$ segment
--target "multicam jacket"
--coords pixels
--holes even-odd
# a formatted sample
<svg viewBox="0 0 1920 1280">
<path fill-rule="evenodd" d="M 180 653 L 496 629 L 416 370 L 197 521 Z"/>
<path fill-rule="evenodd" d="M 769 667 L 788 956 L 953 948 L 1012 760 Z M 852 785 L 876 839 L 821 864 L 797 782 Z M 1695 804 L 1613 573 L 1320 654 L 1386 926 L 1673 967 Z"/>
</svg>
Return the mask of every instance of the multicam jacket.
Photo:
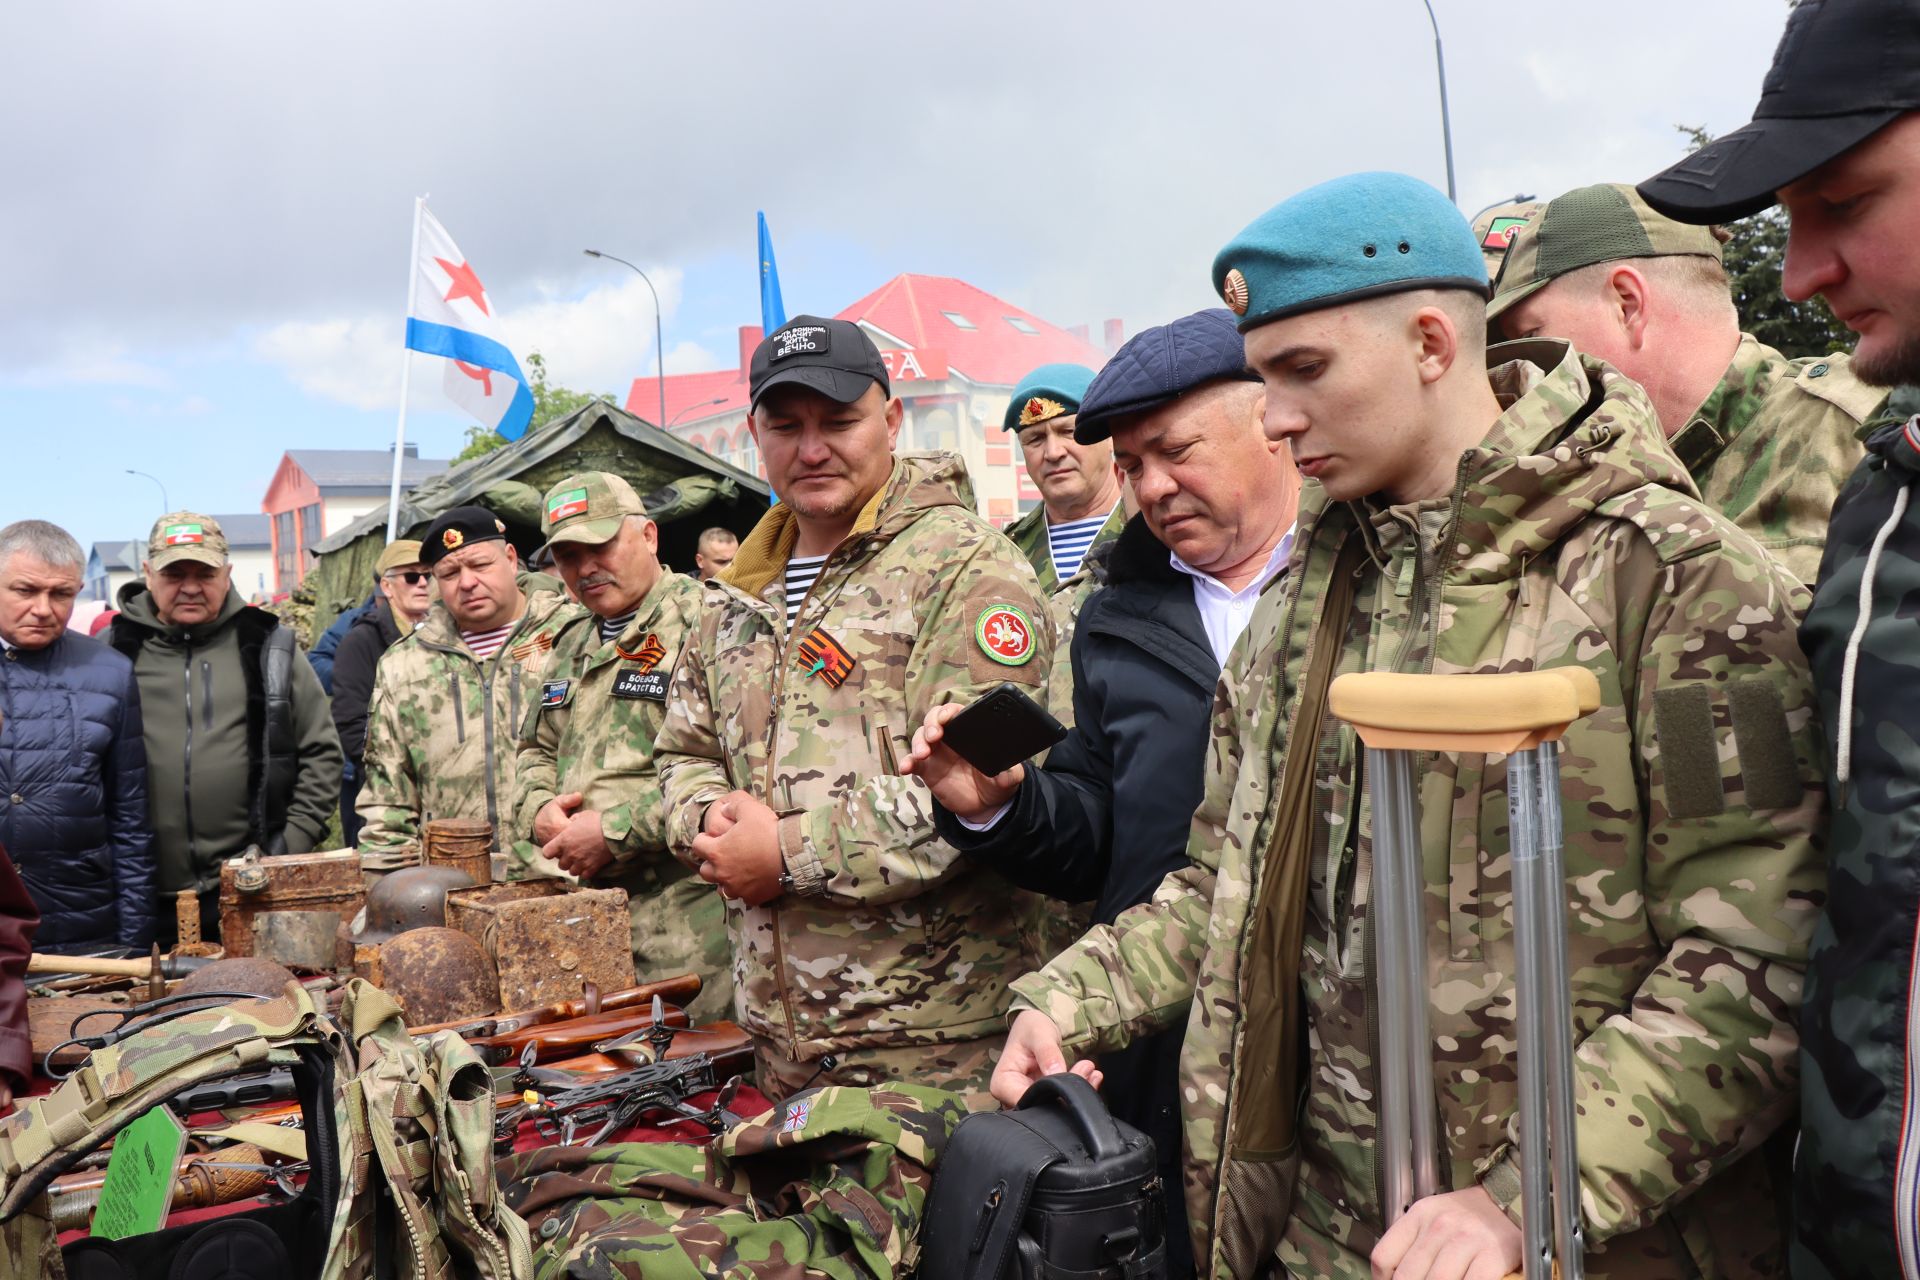
<svg viewBox="0 0 1920 1280">
<path fill-rule="evenodd" d="M 1026 558 L 1038 577 L 1043 593 L 1051 595 L 1064 585 L 1059 579 L 1052 558 L 1047 534 L 1048 522 L 1044 505 L 1040 505 L 1008 525 L 1003 531 Z M 1117 537 L 1128 520 L 1123 505 L 1116 502 L 1114 508 L 1089 545 L 1087 555 Z"/>
<path fill-rule="evenodd" d="M 1602 707 L 1569 731 L 1562 750 L 1583 1207 L 1593 1276 L 1742 1275 L 1779 1267 L 1765 1193 L 1728 1214 L 1715 1209 L 1760 1162 L 1744 1159 L 1793 1106 L 1801 965 L 1823 892 L 1820 797 L 1807 672 L 1793 633 L 1806 592 L 1750 539 L 1693 497 L 1638 386 L 1556 342 L 1497 347 L 1492 380 L 1506 410 L 1480 446 L 1463 453 L 1450 497 L 1407 507 L 1335 504 L 1309 482 L 1285 585 L 1268 592 L 1220 682 L 1203 794 L 1188 847 L 1193 866 L 1169 877 L 1154 896 L 1017 986 L 1018 1000 L 1052 1016 L 1070 1045 L 1099 1050 L 1187 1018 L 1182 1064 L 1189 1214 L 1207 1273 L 1245 1277 L 1275 1254 L 1290 1271 L 1361 1277 L 1382 1227 L 1374 1143 L 1373 993 L 1369 978 L 1370 812 L 1351 730 L 1328 716 L 1317 741 L 1290 740 L 1311 638 L 1323 613 L 1336 669 L 1476 673 L 1584 664 L 1600 678 Z M 1513 959 L 1503 757 L 1441 754 L 1419 766 L 1436 1078 L 1446 1182 L 1482 1186 L 1513 1213 L 1518 1181 L 1509 1145 L 1515 1101 L 1511 999 Z M 1291 752 L 1307 752 L 1318 814 L 1296 919 L 1305 921 L 1300 952 L 1282 956 L 1261 923 L 1282 778 Z M 1298 978 L 1307 1026 L 1303 1112 L 1290 1146 L 1262 1144 L 1295 1113 L 1276 1083 L 1275 1045 L 1249 1040 L 1249 1019 L 1273 1026 L 1269 1002 L 1247 999 L 1248 988 Z M 1350 618 L 1327 606 L 1336 556 L 1360 566 Z"/>
<path fill-rule="evenodd" d="M 1726 374 L 1669 444 L 1693 477 L 1706 504 L 1726 516 L 1780 560 L 1801 583 L 1813 584 L 1831 513 L 1842 484 L 1864 453 L 1858 434 L 1887 394 L 1858 380 L 1845 354 L 1793 361 L 1744 333 Z"/>
<path fill-rule="evenodd" d="M 964 495 L 964 465 L 950 454 L 905 455 L 824 566 L 789 628 L 786 620 L 783 569 L 798 538 L 790 507 L 776 506 L 747 538 L 726 577 L 710 583 L 696 638 L 682 653 L 657 750 L 666 797 L 669 846 L 687 861 L 707 803 L 739 787 L 775 808 L 791 891 L 759 908 L 728 904 L 741 1021 L 755 1037 L 795 1063 L 854 1048 L 895 1048 L 974 1040 L 1003 1033 L 1009 982 L 1028 967 L 1009 906 L 1016 893 L 1005 881 L 962 858 L 934 834 L 930 796 L 919 779 L 898 776 L 912 733 L 933 705 L 971 701 L 1004 680 L 1041 690 L 1053 649 L 1044 600 L 1027 565 L 1010 544 L 975 515 Z"/>
<path fill-rule="evenodd" d="M 528 708 L 538 696 L 540 673 L 562 627 L 580 612 L 545 576 L 521 574 L 519 584 L 527 603 L 519 623 L 502 648 L 484 664 L 468 650 L 444 604 L 437 601 L 412 633 L 387 650 L 380 660 L 368 720 L 363 782 L 356 808 L 364 823 L 357 845 L 368 870 L 389 870 L 419 862 L 419 836 L 426 820 L 437 818 L 485 819 L 495 827 L 495 850 L 509 846 L 516 738 Z"/>
</svg>

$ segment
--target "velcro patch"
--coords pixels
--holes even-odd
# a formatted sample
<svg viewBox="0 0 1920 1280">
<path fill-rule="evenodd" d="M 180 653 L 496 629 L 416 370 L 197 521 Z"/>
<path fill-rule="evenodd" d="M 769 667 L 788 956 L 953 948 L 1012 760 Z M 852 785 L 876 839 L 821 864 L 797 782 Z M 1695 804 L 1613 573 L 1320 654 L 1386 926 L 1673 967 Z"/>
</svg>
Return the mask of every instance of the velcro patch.
<svg viewBox="0 0 1920 1280">
<path fill-rule="evenodd" d="M 200 544 L 205 541 L 203 524 L 195 523 L 178 523 L 167 525 L 164 530 L 164 545 Z"/>
<path fill-rule="evenodd" d="M 978 616 L 975 626 L 975 639 L 981 651 L 994 661 L 1007 666 L 1023 666 L 1030 660 L 1035 650 L 1035 638 L 1032 622 L 1023 611 L 1011 605 L 1001 604 L 987 607 Z"/>
<path fill-rule="evenodd" d="M 782 1132 L 791 1132 L 802 1128 L 808 1121 L 815 1097 L 810 1095 L 788 1103 L 782 1125 Z"/>
<path fill-rule="evenodd" d="M 555 708 L 566 705 L 570 694 L 570 680 L 557 680 L 543 683 L 540 704 L 542 708 Z"/>
<path fill-rule="evenodd" d="M 1655 719 L 1668 811 L 1674 820 L 1716 816 L 1725 810 L 1725 795 L 1715 737 L 1710 690 L 1700 684 L 1661 689 L 1654 696 Z"/>
<path fill-rule="evenodd" d="M 556 494 L 550 502 L 547 509 L 547 518 L 550 524 L 587 511 L 589 504 L 587 491 L 583 486 Z"/>
<path fill-rule="evenodd" d="M 668 685 L 668 674 L 662 671 L 628 668 L 619 671 L 612 688 L 612 696 L 625 699 L 645 699 L 664 702 Z"/>
<path fill-rule="evenodd" d="M 1798 768 L 1783 701 L 1777 688 L 1767 680 L 1755 678 L 1735 682 L 1728 691 L 1731 719 L 1747 804 L 1756 811 L 1794 807 L 1803 801 L 1805 789 Z"/>
<path fill-rule="evenodd" d="M 805 355 L 825 355 L 830 352 L 831 336 L 825 326 L 799 325 L 775 334 L 775 346 L 769 355 L 769 363 L 776 363 L 788 358 Z"/>
<path fill-rule="evenodd" d="M 795 648 L 795 662 L 807 676 L 819 676 L 833 689 L 838 689 L 854 671 L 855 663 L 843 647 L 821 628 L 815 628 L 799 641 Z"/>
<path fill-rule="evenodd" d="M 1482 248 L 1502 250 L 1508 249 L 1516 236 L 1529 220 L 1523 217 L 1504 216 L 1493 219 L 1482 241 Z"/>
</svg>

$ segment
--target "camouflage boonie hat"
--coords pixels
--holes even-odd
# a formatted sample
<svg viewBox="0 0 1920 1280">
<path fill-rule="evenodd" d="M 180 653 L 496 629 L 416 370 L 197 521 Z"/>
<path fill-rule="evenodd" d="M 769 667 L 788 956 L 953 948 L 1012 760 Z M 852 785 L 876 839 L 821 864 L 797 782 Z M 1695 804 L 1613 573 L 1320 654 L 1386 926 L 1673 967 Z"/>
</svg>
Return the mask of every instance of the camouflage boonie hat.
<svg viewBox="0 0 1920 1280">
<path fill-rule="evenodd" d="M 1494 284 L 1494 294 L 1487 311 L 1489 326 L 1497 329 L 1497 318 L 1506 310 L 1559 277 L 1588 266 L 1620 260 L 1669 256 L 1700 256 L 1723 261 L 1722 239 L 1712 228 L 1676 222 L 1654 211 L 1629 184 L 1601 184 L 1576 189 L 1552 200 L 1514 235 Z"/>
<path fill-rule="evenodd" d="M 604 472 L 586 472 L 564 478 L 546 493 L 543 506 L 542 527 L 547 536 L 547 546 L 564 542 L 601 545 L 616 537 L 625 518 L 630 515 L 646 516 L 646 508 L 630 484 L 619 476 Z"/>
<path fill-rule="evenodd" d="M 181 561 L 193 561 L 216 568 L 225 567 L 229 562 L 228 542 L 218 522 L 210 516 L 190 511 L 176 511 L 162 516 L 154 525 L 148 539 L 146 560 L 149 568 L 158 571 Z"/>
<path fill-rule="evenodd" d="M 1489 281 L 1497 278 L 1514 236 L 1545 207 L 1543 202 L 1530 198 L 1517 198 L 1499 203 L 1482 210 L 1472 221 L 1473 230 L 1486 262 Z"/>
</svg>

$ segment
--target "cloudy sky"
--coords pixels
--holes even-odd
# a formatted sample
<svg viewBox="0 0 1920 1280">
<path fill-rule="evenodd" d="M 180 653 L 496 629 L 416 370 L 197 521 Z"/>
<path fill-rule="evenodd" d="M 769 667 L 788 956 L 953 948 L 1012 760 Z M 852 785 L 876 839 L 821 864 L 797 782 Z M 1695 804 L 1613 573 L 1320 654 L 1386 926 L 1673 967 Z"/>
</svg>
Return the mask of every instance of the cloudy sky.
<svg viewBox="0 0 1920 1280">
<path fill-rule="evenodd" d="M 395 426 L 412 199 L 423 193 L 485 282 L 516 352 L 541 351 L 561 384 L 618 393 L 655 366 L 651 300 L 630 272 L 583 256 L 586 246 L 633 259 L 660 287 L 671 373 L 731 363 L 737 325 L 758 322 L 753 214 L 768 212 L 789 311 L 833 312 L 900 271 L 956 275 L 1064 325 L 1120 316 L 1130 331 L 1209 303 L 1206 271 L 1217 246 L 1263 209 L 1305 185 L 1355 169 L 1393 168 L 1445 185 L 1431 33 L 1420 0 L 920 3 L 378 3 L 89 3 L 12 5 L 0 57 L 0 522 L 31 515 L 63 522 L 84 542 L 142 536 L 161 505 L 151 471 L 177 507 L 255 511 L 286 448 L 388 446 Z M 1433 0 L 1446 44 L 1459 202 L 1468 213 L 1518 191 L 1548 195 L 1590 181 L 1641 179 L 1679 155 L 1681 122 L 1723 132 L 1747 120 L 1787 7 L 1772 0 L 1641 0 L 1513 6 Z M 408 435 L 431 457 L 457 450 L 466 424 L 440 400 L 438 370 L 417 368 Z"/>
</svg>

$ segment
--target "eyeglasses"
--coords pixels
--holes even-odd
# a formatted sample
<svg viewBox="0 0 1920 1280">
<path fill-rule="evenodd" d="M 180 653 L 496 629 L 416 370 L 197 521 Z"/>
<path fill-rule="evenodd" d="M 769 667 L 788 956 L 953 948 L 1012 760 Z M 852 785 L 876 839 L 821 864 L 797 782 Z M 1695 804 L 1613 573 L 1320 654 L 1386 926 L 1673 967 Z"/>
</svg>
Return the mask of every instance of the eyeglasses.
<svg viewBox="0 0 1920 1280">
<path fill-rule="evenodd" d="M 410 586 L 417 586 L 428 580 L 431 576 L 430 572 L 423 570 L 415 571 L 389 571 L 385 576 L 390 579 L 399 578 Z"/>
</svg>

